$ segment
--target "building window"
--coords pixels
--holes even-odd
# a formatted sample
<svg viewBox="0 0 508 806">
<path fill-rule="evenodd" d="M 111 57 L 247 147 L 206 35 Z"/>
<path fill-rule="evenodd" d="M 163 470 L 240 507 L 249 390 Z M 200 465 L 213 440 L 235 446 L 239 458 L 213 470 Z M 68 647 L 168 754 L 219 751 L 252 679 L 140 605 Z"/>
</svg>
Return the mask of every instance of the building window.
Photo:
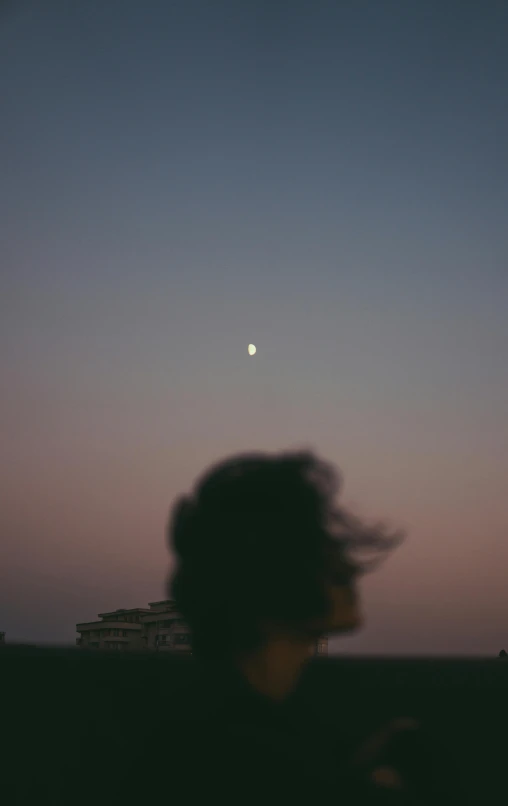
<svg viewBox="0 0 508 806">
<path fill-rule="evenodd" d="M 122 636 L 125 637 L 129 636 L 128 635 L 128 631 L 127 630 L 123 630 L 122 632 Z"/>
<path fill-rule="evenodd" d="M 182 645 L 189 644 L 190 642 L 190 635 L 186 634 L 176 634 L 174 637 L 174 641 L 175 645 Z"/>
</svg>

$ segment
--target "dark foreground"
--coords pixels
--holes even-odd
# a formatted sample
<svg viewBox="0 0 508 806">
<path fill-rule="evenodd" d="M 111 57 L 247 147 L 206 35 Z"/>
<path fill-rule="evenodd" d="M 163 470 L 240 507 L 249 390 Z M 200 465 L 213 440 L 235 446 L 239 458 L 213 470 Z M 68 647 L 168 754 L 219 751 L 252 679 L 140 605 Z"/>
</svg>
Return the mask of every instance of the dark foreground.
<svg viewBox="0 0 508 806">
<path fill-rule="evenodd" d="M 120 802 L 125 802 L 131 780 L 133 792 L 157 793 L 169 802 L 179 772 L 161 752 L 166 737 L 160 730 L 162 716 L 166 731 L 170 731 L 172 714 L 183 709 L 179 691 L 194 673 L 193 659 L 180 659 L 164 654 L 114 654 L 77 650 L 7 647 L 0 649 L 0 716 L 2 781 L 0 796 L 1 803 L 79 804 L 82 792 L 96 792 L 96 802 Z M 508 663 L 501 660 L 379 659 L 326 658 L 310 663 L 300 691 L 301 700 L 330 728 L 365 736 L 392 717 L 409 716 L 419 719 L 430 736 L 434 736 L 455 759 L 473 803 L 489 804 L 506 800 L 505 766 L 508 755 Z M 153 743 L 153 756 L 146 752 L 147 741 Z"/>
</svg>

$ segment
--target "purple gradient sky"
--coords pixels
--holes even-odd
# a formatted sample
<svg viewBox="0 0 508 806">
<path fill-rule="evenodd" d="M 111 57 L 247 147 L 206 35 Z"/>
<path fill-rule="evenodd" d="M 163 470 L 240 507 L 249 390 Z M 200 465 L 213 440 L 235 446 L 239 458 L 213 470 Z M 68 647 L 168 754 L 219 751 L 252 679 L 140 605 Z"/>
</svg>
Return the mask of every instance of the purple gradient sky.
<svg viewBox="0 0 508 806">
<path fill-rule="evenodd" d="M 341 467 L 346 477 L 345 499 L 369 516 L 387 517 L 409 530 L 408 542 L 364 587 L 368 625 L 359 636 L 332 643 L 333 649 L 366 653 L 495 654 L 508 643 L 508 221 L 507 4 L 493 0 L 290 2 L 80 0 L 18 1 L 0 19 L 0 156 L 1 278 L 0 625 L 9 639 L 73 644 L 76 624 L 110 608 L 140 606 L 163 597 L 167 563 L 164 530 L 169 503 L 208 463 L 235 450 L 312 446 Z M 246 354 L 250 340 L 259 347 L 254 360 Z"/>
</svg>

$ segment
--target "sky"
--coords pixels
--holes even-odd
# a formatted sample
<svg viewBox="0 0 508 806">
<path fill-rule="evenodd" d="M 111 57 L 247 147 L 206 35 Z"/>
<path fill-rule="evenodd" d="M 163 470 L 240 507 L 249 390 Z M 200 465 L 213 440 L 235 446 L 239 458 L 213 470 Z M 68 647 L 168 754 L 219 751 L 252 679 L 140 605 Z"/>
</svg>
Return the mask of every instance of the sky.
<svg viewBox="0 0 508 806">
<path fill-rule="evenodd" d="M 362 514 L 407 529 L 406 543 L 362 587 L 366 626 L 357 636 L 332 640 L 329 651 L 364 654 L 495 655 L 508 643 L 508 221 L 507 4 L 502 0 L 428 0 L 421 4 L 398 0 L 230 0 L 170 2 L 166 0 L 11 0 L 0 15 L 0 374 L 0 626 L 9 641 L 75 644 L 75 625 L 110 609 L 137 607 L 163 598 L 169 562 L 164 533 L 170 504 L 212 462 L 236 451 L 311 447 L 342 470 L 345 502 Z"/>
</svg>

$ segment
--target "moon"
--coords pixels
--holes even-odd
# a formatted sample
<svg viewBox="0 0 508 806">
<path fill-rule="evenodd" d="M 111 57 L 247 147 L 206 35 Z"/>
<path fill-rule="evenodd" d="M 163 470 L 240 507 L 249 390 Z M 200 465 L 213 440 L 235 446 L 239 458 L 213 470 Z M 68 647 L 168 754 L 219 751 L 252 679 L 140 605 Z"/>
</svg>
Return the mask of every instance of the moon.
<svg viewBox="0 0 508 806">
<path fill-rule="evenodd" d="M 248 347 L 248 352 L 250 356 L 253 356 L 256 352 L 256 346 L 253 344 L 249 344 Z"/>
</svg>

